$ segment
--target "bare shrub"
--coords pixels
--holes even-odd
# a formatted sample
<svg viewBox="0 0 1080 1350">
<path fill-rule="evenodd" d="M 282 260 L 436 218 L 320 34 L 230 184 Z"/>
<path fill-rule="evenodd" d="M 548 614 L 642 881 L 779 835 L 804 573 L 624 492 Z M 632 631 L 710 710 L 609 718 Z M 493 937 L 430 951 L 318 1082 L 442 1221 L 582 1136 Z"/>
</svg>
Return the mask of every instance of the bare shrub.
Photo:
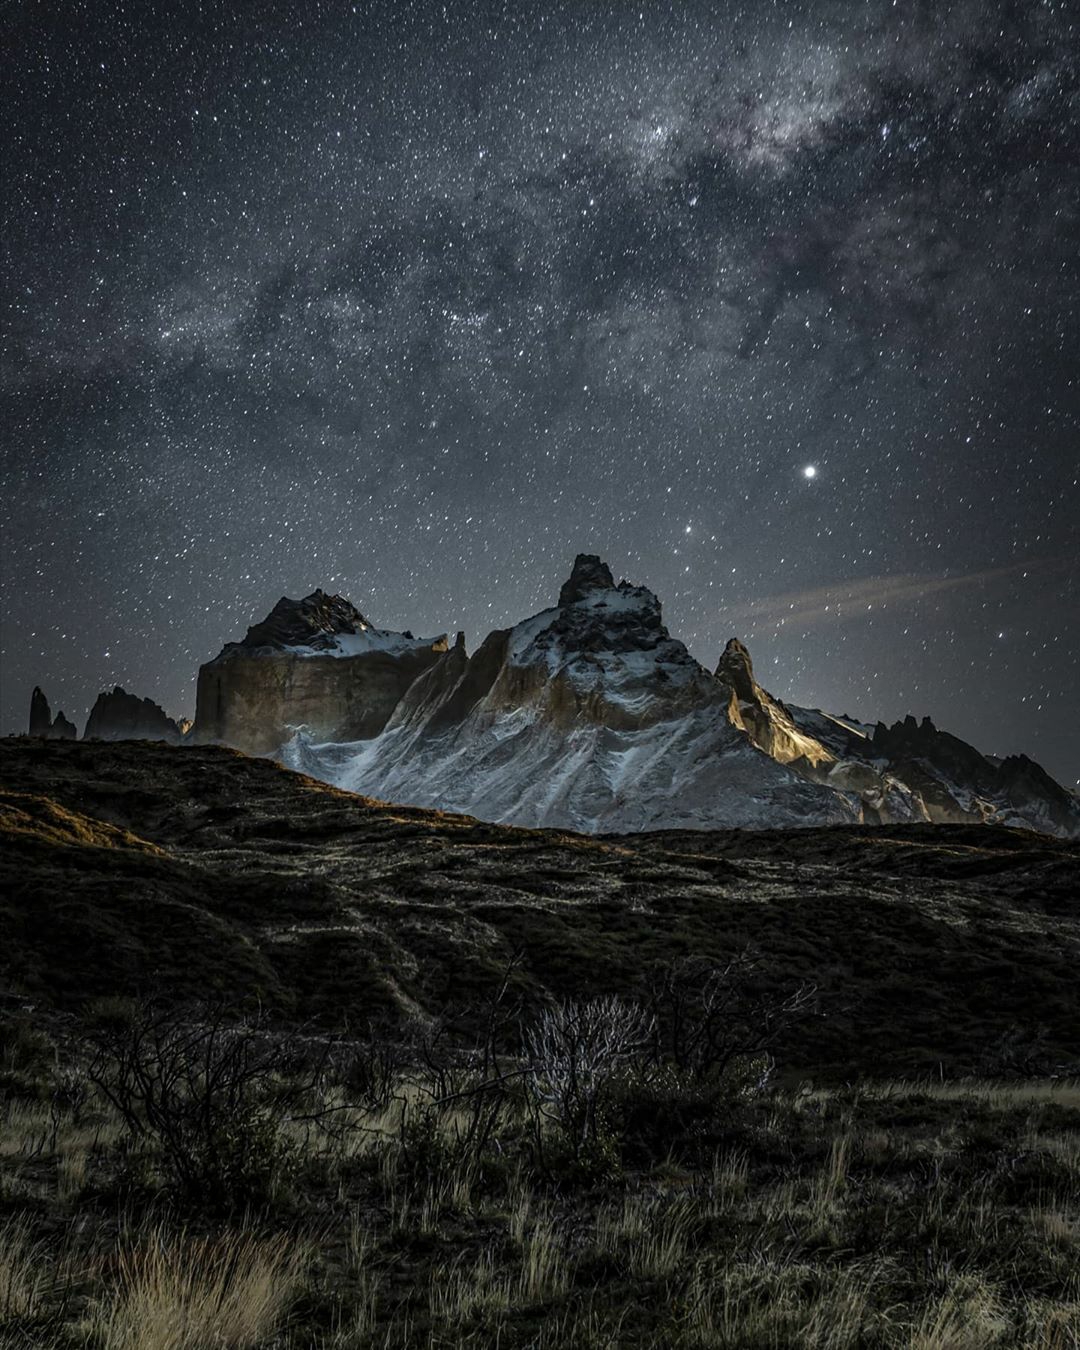
<svg viewBox="0 0 1080 1350">
<path fill-rule="evenodd" d="M 783 1034 L 793 1025 L 817 1011 L 817 987 L 805 982 L 786 995 L 756 987 L 759 959 L 747 950 L 724 964 L 702 957 L 689 957 L 669 964 L 660 971 L 650 998 L 654 1035 L 653 1055 L 656 1062 L 667 1062 L 698 1080 L 723 1078 L 737 1066 L 751 1066 L 748 1077 L 750 1085 L 768 1071 L 767 1061 Z"/>
<path fill-rule="evenodd" d="M 586 1001 L 569 1001 L 542 1010 L 536 1020 L 525 1029 L 523 1040 L 529 1092 L 540 1116 L 556 1126 L 574 1149 L 599 1135 L 601 1101 L 614 1078 L 643 1056 L 653 1037 L 652 1017 L 638 1005 L 610 996 Z"/>
<path fill-rule="evenodd" d="M 280 1126 L 291 1107 L 307 1102 L 320 1077 L 326 1049 L 313 1067 L 300 1040 L 275 1036 L 261 1015 L 233 1022 L 220 1007 L 179 1010 L 143 1005 L 104 1020 L 94 1031 L 87 1072 L 92 1082 L 120 1116 L 131 1137 L 155 1142 L 170 1181 L 186 1198 L 213 1206 L 258 1203 L 267 1199 L 291 1160 Z"/>
</svg>

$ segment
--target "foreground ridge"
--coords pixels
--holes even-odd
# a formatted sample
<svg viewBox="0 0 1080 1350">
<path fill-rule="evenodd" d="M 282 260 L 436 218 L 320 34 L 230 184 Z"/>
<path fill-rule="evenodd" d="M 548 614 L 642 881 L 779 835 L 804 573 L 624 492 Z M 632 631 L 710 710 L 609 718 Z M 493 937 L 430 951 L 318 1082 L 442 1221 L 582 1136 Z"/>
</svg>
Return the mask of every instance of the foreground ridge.
<svg viewBox="0 0 1080 1350">
<path fill-rule="evenodd" d="M 525 952 L 514 986 L 533 1000 L 637 992 L 666 961 L 691 953 L 723 962 L 749 947 L 760 953 L 762 987 L 780 992 L 808 980 L 819 987 L 828 1016 L 795 1026 L 778 1052 L 792 1067 L 837 1075 L 977 1071 L 996 1041 L 1037 1015 L 1053 1063 L 1080 1059 L 1078 844 L 999 827 L 914 825 L 745 831 L 671 831 L 600 838 L 565 832 L 525 830 L 353 796 L 265 760 L 218 747 L 171 747 L 161 743 L 45 742 L 18 737 L 0 742 L 0 981 L 20 998 L 62 1009 L 115 993 L 254 998 L 284 1015 L 352 1026 L 436 1017 L 447 1007 L 483 1006 L 514 952 Z"/>
</svg>

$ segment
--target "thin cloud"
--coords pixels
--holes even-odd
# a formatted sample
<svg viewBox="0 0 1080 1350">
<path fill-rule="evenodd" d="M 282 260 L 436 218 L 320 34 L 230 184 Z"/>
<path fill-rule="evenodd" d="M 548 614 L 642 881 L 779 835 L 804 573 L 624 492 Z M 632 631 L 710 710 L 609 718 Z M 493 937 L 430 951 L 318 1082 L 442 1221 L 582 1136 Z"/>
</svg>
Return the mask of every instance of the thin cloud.
<svg viewBox="0 0 1080 1350">
<path fill-rule="evenodd" d="M 1003 579 L 1059 570 L 1065 564 L 1063 559 L 1033 559 L 998 568 L 956 575 L 938 574 L 907 574 L 871 577 L 773 596 L 725 608 L 722 616 L 728 623 L 755 627 L 783 625 L 804 630 L 852 621 L 882 609 L 918 602 L 935 595 L 975 588 Z"/>
</svg>

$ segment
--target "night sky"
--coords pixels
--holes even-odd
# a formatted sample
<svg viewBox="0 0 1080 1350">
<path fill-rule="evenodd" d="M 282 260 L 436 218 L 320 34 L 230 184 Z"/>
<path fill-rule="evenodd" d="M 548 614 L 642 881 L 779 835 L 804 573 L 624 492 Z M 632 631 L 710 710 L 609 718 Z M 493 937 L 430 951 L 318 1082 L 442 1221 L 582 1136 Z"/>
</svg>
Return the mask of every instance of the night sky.
<svg viewBox="0 0 1080 1350">
<path fill-rule="evenodd" d="M 1026 751 L 1072 786 L 1080 766 L 1080 9 L 1054 0 L 995 3 L 536 3 L 208 4 L 15 3 L 5 5 L 3 248 L 3 599 L 2 730 L 23 730 L 34 683 L 81 725 L 97 691 L 117 682 L 179 714 L 193 712 L 196 668 L 286 594 L 341 590 L 377 624 L 426 634 L 465 628 L 469 642 L 552 603 L 577 551 L 600 552 L 616 572 L 659 592 L 668 625 L 710 669 L 731 634 L 748 641 L 761 680 L 776 696 L 872 719 L 924 713 L 991 753 Z"/>
</svg>

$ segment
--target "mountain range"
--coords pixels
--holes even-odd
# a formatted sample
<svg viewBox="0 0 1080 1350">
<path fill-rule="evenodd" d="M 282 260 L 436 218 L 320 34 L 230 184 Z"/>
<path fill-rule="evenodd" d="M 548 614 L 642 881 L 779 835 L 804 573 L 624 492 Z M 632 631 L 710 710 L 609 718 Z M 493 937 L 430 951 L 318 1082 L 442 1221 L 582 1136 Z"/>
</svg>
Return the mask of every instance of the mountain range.
<svg viewBox="0 0 1080 1350">
<path fill-rule="evenodd" d="M 385 800 L 473 815 L 497 823 L 605 834 L 644 830 L 914 823 L 1004 824 L 1067 838 L 1080 837 L 1080 801 L 1024 755 L 996 758 L 914 716 L 890 726 L 782 703 L 758 684 L 747 648 L 734 637 L 710 671 L 664 625 L 660 601 L 650 589 L 615 579 L 600 557 L 581 554 L 552 606 L 510 628 L 493 631 L 469 654 L 463 634 L 422 638 L 378 628 L 346 599 L 317 590 L 301 600 L 282 598 L 267 617 L 200 668 L 194 728 L 180 727 L 154 705 L 118 690 L 100 698 L 85 732 L 88 738 L 146 737 L 223 744 L 265 756 L 343 789 Z M 74 734 L 47 725 L 48 708 L 34 704 L 31 732 L 53 736 Z"/>
</svg>

